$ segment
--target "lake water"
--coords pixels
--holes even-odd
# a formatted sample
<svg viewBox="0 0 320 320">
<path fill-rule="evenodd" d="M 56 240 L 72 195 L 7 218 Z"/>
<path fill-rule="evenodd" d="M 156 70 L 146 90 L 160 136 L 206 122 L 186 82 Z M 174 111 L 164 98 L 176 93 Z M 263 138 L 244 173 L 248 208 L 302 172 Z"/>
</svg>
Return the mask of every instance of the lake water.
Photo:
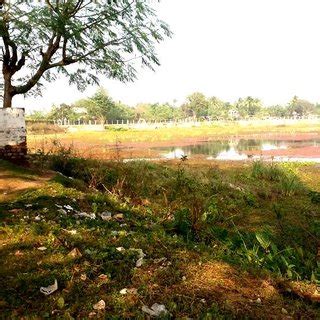
<svg viewBox="0 0 320 320">
<path fill-rule="evenodd" d="M 182 146 L 153 148 L 153 150 L 159 153 L 162 158 L 171 159 L 178 159 L 184 156 L 191 158 L 197 156 L 202 156 L 209 160 L 242 160 L 263 158 L 268 159 L 272 159 L 276 161 L 309 161 L 320 162 L 320 138 L 316 139 L 302 140 L 275 140 L 253 139 L 238 139 L 226 141 L 222 140 L 202 142 L 191 145 Z"/>
</svg>

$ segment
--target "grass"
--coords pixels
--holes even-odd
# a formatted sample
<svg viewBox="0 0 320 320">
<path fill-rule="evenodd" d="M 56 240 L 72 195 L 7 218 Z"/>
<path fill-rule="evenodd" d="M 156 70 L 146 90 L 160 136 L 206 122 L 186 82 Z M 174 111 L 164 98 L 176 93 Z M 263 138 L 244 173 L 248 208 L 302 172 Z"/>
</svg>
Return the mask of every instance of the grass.
<svg viewBox="0 0 320 320">
<path fill-rule="evenodd" d="M 200 127 L 180 128 L 160 128 L 156 130 L 152 129 L 139 130 L 135 129 L 120 130 L 108 128 L 105 132 L 91 132 L 81 131 L 75 132 L 40 135 L 29 134 L 29 144 L 38 147 L 45 139 L 50 140 L 58 140 L 65 143 L 86 143 L 90 148 L 90 144 L 94 145 L 101 144 L 130 143 L 136 143 L 147 142 L 149 143 L 163 141 L 178 141 L 182 139 L 189 138 L 207 139 L 208 138 L 231 136 L 235 135 L 268 134 L 273 133 L 278 134 L 318 133 L 320 129 L 320 124 L 309 123 L 306 121 L 302 121 L 295 124 L 281 125 L 275 125 L 270 122 L 260 122 L 249 124 L 224 123 L 212 125 L 204 125 Z"/>
<path fill-rule="evenodd" d="M 4 183 L 11 191 L 0 199 L 1 226 L 0 233 L 0 276 L 2 280 L 0 295 L 0 308 L 3 318 L 86 318 L 90 317 L 111 318 L 146 318 L 141 306 L 150 306 L 154 303 L 164 304 L 168 311 L 167 318 L 242 319 L 279 319 L 285 317 L 315 319 L 320 316 L 319 309 L 313 295 L 320 278 L 319 262 L 317 256 L 320 234 L 319 184 L 313 183 L 318 172 L 314 166 L 301 164 L 267 165 L 259 162 L 252 164 L 229 164 L 181 162 L 159 163 L 138 162 L 126 163 L 74 159 L 72 153 L 64 149 L 62 154 L 40 158 L 43 163 L 27 170 L 0 162 L 0 193 L 4 191 Z M 45 298 L 38 289 L 53 283 L 56 278 L 60 289 Z M 102 299 L 107 305 L 104 311 L 95 311 L 92 306 Z M 97 219 L 79 218 L 77 212 L 95 213 Z M 104 221 L 98 216 L 105 211 L 113 213 L 111 221 Z M 136 266 L 139 255 L 139 248 L 146 255 L 141 266 Z M 124 288 L 137 289 L 124 295 L 119 292 Z M 19 189 L 16 179 L 25 184 L 23 190 Z M 69 254 L 76 248 L 81 253 L 75 256 Z M 29 177 L 36 181 L 37 185 L 30 184 Z"/>
</svg>

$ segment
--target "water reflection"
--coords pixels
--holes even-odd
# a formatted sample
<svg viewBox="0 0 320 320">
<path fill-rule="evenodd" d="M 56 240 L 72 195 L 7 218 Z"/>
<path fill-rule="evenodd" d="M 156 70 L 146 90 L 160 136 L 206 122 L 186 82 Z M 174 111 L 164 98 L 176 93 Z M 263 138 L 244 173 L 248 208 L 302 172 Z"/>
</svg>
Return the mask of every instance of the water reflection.
<svg viewBox="0 0 320 320">
<path fill-rule="evenodd" d="M 221 141 L 213 141 L 191 145 L 178 147 L 171 147 L 155 148 L 154 150 L 159 152 L 163 158 L 170 159 L 179 159 L 185 156 L 191 157 L 198 155 L 206 156 L 207 159 L 212 160 L 214 159 L 219 160 L 242 160 L 260 158 L 261 156 L 265 157 L 264 151 L 267 153 L 276 150 L 284 150 L 280 156 L 275 154 L 274 159 L 281 161 L 281 159 L 290 159 L 289 154 L 284 154 L 285 150 L 302 148 L 307 147 L 320 147 L 320 139 L 300 140 L 271 140 L 249 139 L 237 139 L 239 140 Z M 299 156 L 299 160 L 303 159 L 317 161 L 318 158 L 311 158 Z"/>
<path fill-rule="evenodd" d="M 164 155 L 165 158 L 168 159 L 179 159 L 185 156 L 190 156 L 190 151 L 189 154 L 187 154 L 182 150 L 183 149 L 177 148 L 172 151 Z"/>
</svg>

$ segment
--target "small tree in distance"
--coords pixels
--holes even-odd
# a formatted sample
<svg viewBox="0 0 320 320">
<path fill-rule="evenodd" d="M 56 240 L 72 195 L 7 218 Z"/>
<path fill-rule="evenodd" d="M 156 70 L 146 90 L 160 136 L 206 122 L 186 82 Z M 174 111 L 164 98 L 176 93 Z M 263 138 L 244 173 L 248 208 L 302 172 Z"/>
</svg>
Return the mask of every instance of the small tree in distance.
<svg viewBox="0 0 320 320">
<path fill-rule="evenodd" d="M 156 13 L 150 1 L 140 0 L 119 0 L 115 1 L 99 0 L 53 0 L 33 1 L 17 0 L 8 1 L 4 0 L 0 20 L 0 36 L 2 40 L 2 69 L 4 80 L 4 95 L 3 108 L 11 108 L 13 97 L 20 94 L 41 94 L 42 80 L 49 82 L 55 80 L 59 73 L 64 75 L 82 91 L 89 84 L 95 84 L 99 82 L 98 75 L 102 74 L 110 78 L 122 81 L 133 81 L 136 76 L 136 63 L 137 59 L 145 66 L 152 69 L 154 65 L 159 65 L 159 61 L 155 51 L 155 44 L 172 35 L 167 24 L 156 17 Z M 66 68 L 72 64 L 74 68 Z"/>
</svg>

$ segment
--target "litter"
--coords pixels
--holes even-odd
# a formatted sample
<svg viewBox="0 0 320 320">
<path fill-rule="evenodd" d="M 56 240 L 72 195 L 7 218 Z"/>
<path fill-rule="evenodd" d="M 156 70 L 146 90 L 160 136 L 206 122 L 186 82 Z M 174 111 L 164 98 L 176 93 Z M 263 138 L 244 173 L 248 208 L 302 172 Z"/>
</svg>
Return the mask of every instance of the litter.
<svg viewBox="0 0 320 320">
<path fill-rule="evenodd" d="M 56 207 L 61 209 L 63 207 L 61 205 L 55 204 Z"/>
<path fill-rule="evenodd" d="M 82 255 L 79 249 L 75 248 L 70 252 L 69 252 L 68 256 L 74 258 L 81 258 L 82 256 Z"/>
<path fill-rule="evenodd" d="M 142 307 L 142 311 L 150 315 L 151 316 L 157 317 L 166 315 L 168 312 L 165 306 L 157 303 L 156 303 L 152 305 L 151 308 L 144 306 Z"/>
<path fill-rule="evenodd" d="M 101 300 L 93 306 L 93 309 L 96 310 L 104 310 L 106 306 L 105 301 L 103 300 Z"/>
<path fill-rule="evenodd" d="M 26 204 L 25 206 L 26 208 L 30 208 L 34 205 L 30 204 Z"/>
<path fill-rule="evenodd" d="M 127 294 L 128 289 L 127 288 L 123 288 L 125 289 L 120 290 L 120 294 L 123 295 Z"/>
<path fill-rule="evenodd" d="M 163 257 L 162 258 L 154 259 L 154 263 L 157 264 L 159 264 L 163 262 L 167 261 L 167 258 Z"/>
<path fill-rule="evenodd" d="M 66 215 L 67 213 L 64 209 L 60 209 L 57 211 L 61 214 Z"/>
<path fill-rule="evenodd" d="M 104 274 L 100 274 L 102 275 L 98 275 L 100 276 L 98 277 L 100 281 L 108 281 L 109 279 L 110 278 L 106 275 Z"/>
<path fill-rule="evenodd" d="M 77 233 L 77 231 L 75 230 L 71 230 L 61 229 L 64 231 L 72 235 L 78 234 Z"/>
<path fill-rule="evenodd" d="M 125 248 L 121 247 L 117 247 L 116 250 L 120 252 L 126 251 L 125 250 Z"/>
<path fill-rule="evenodd" d="M 58 290 L 58 283 L 56 278 L 53 285 L 49 285 L 48 287 L 42 287 L 40 288 L 40 292 L 47 296 L 52 294 L 53 293 Z"/>
<path fill-rule="evenodd" d="M 36 248 L 40 251 L 46 251 L 47 249 L 47 248 L 43 246 L 43 247 Z"/>
<path fill-rule="evenodd" d="M 110 212 L 104 212 L 100 214 L 101 219 L 104 221 L 108 221 L 112 220 L 112 213 Z"/>
<path fill-rule="evenodd" d="M 69 205 L 65 205 L 63 206 L 66 210 L 73 211 L 74 210 L 73 207 L 72 207 Z"/>
<path fill-rule="evenodd" d="M 119 220 L 123 220 L 124 219 L 124 215 L 122 214 L 116 214 L 114 217 L 114 219 Z"/>
<path fill-rule="evenodd" d="M 86 274 L 81 274 L 80 278 L 82 281 L 86 281 L 87 277 Z"/>
<path fill-rule="evenodd" d="M 107 284 L 110 280 L 108 276 L 104 274 L 101 274 L 98 278 L 98 283 L 99 281 L 98 287 L 103 286 L 101 285 Z"/>
<path fill-rule="evenodd" d="M 136 267 L 141 267 L 144 262 L 144 259 L 146 255 L 143 253 L 142 249 L 136 249 L 132 248 L 129 250 L 134 251 L 138 253 L 138 260 L 136 262 Z"/>
<path fill-rule="evenodd" d="M 89 214 L 84 212 L 80 212 L 76 214 L 76 217 L 85 218 L 90 218 L 92 220 L 96 219 L 96 217 L 95 213 L 93 213 Z"/>
<path fill-rule="evenodd" d="M 129 289 L 125 288 L 121 290 L 120 293 L 121 295 L 132 294 L 137 294 L 137 289 L 133 288 Z"/>
<path fill-rule="evenodd" d="M 40 216 L 36 216 L 34 220 L 37 221 L 41 221 L 41 217 Z"/>
</svg>

